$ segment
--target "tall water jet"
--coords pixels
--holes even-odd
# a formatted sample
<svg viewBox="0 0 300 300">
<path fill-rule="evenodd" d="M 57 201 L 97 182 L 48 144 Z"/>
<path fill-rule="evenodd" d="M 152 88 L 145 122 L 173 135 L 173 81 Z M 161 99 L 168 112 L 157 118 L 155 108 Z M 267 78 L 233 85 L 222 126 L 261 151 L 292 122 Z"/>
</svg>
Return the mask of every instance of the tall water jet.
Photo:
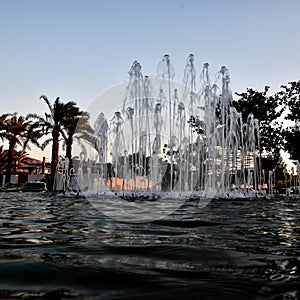
<svg viewBox="0 0 300 300">
<path fill-rule="evenodd" d="M 173 117 L 174 119 L 175 113 L 172 109 L 172 96 L 171 98 L 172 90 L 172 82 L 175 75 L 175 72 L 172 64 L 171 63 L 169 55 L 165 54 L 167 55 L 164 55 L 163 60 L 159 63 L 158 68 L 158 77 L 161 77 L 162 79 L 167 81 L 168 92 L 169 120 L 169 134 L 170 156 L 170 179 L 171 177 L 172 179 L 174 166 L 173 153 L 173 147 L 171 144 L 171 139 L 173 135 L 173 130 L 172 132 L 174 122 Z M 173 188 L 173 180 L 171 179 L 170 181 L 170 190 L 174 189 Z"/>
<path fill-rule="evenodd" d="M 122 103 L 119 108 L 107 117 L 100 111 L 95 111 L 94 122 L 96 146 L 90 158 L 82 156 L 80 175 L 89 179 L 78 180 L 87 185 L 86 190 L 98 194 L 108 190 L 118 195 L 134 197 L 151 195 L 155 198 L 165 193 L 171 194 L 175 197 L 202 196 L 211 191 L 225 197 L 235 187 L 239 193 L 246 192 L 248 188 L 259 189 L 261 178 L 259 158 L 259 122 L 250 114 L 246 123 L 243 123 L 241 114 L 232 106 L 232 96 L 228 69 L 222 65 L 215 83 L 211 82 L 209 75 L 209 63 L 204 64 L 197 83 L 195 56 L 191 54 L 187 59 L 182 84 L 174 81 L 175 72 L 169 55 L 165 55 L 157 68 L 158 78 L 151 78 L 142 74 L 142 68 L 140 62 L 134 61 L 129 71 L 129 77 Z"/>
</svg>

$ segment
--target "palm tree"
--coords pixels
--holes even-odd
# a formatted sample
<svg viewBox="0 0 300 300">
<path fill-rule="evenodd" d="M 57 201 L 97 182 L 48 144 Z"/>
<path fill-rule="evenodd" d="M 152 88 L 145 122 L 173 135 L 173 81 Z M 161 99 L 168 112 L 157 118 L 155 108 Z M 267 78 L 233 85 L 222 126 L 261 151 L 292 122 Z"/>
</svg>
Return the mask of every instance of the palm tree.
<svg viewBox="0 0 300 300">
<path fill-rule="evenodd" d="M 12 164 L 14 171 L 15 174 L 17 170 L 17 164 L 23 161 L 28 155 L 28 154 L 26 151 L 22 150 L 18 151 L 14 151 L 14 153 L 12 159 Z M 0 149 L 0 174 L 4 174 L 6 170 L 7 164 L 8 150 L 4 150 L 4 148 L 1 144 Z"/>
<path fill-rule="evenodd" d="M 48 96 L 43 95 L 39 98 L 44 101 L 48 107 L 50 112 L 49 114 L 45 113 L 45 117 L 34 114 L 28 114 L 26 118 L 32 118 L 38 120 L 41 127 L 45 135 L 51 134 L 51 138 L 48 139 L 43 143 L 42 148 L 43 150 L 51 141 L 52 143 L 51 166 L 51 186 L 53 186 L 54 182 L 56 167 L 58 163 L 59 151 L 59 146 L 60 134 L 66 141 L 67 137 L 64 131 L 64 126 L 66 122 L 67 118 L 72 116 L 76 103 L 72 101 L 65 103 L 61 102 L 58 96 L 52 105 L 47 97 Z"/>
<path fill-rule="evenodd" d="M 40 147 L 38 140 L 43 135 L 39 129 L 39 125 L 30 121 L 25 119 L 25 117 L 21 116 L 18 117 L 16 112 L 9 117 L 5 119 L 1 125 L 2 129 L 1 134 L 2 139 L 8 140 L 7 164 L 6 169 L 6 175 L 5 182 L 9 184 L 13 170 L 13 163 L 16 146 L 18 145 L 22 147 L 24 152 L 25 148 L 29 148 L 28 142 L 32 143 L 39 147 Z"/>
<path fill-rule="evenodd" d="M 12 115 L 10 114 L 4 114 L 0 116 L 0 138 L 3 142 L 4 138 L 3 134 L 5 129 L 5 122 L 7 118 L 8 117 Z"/>
<path fill-rule="evenodd" d="M 75 134 L 79 133 L 83 134 L 84 133 L 93 133 L 93 129 L 91 127 L 89 123 L 89 115 L 87 112 L 81 111 L 78 107 L 74 105 L 70 111 L 70 113 L 65 119 L 63 124 L 66 131 L 66 140 L 65 138 L 66 152 L 65 157 L 69 159 L 70 163 L 72 162 L 72 151 L 73 141 Z"/>
<path fill-rule="evenodd" d="M 7 159 L 7 151 L 3 149 L 3 145 L 1 145 L 0 148 L 0 174 L 4 173 L 6 169 Z"/>
<path fill-rule="evenodd" d="M 0 148 L 0 174 L 5 172 L 6 165 L 7 159 L 7 151 L 4 150 L 3 145 L 1 145 Z M 5 126 L 5 121 L 10 114 L 4 114 L 0 116 L 0 138 L 3 142 L 4 140 L 4 135 L 3 137 Z"/>
</svg>

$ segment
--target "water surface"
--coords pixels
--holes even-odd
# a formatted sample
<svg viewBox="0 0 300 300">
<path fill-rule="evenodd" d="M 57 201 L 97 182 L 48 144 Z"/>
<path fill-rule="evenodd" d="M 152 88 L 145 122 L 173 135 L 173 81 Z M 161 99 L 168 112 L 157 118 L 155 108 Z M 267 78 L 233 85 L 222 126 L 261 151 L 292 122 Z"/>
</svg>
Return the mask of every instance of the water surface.
<svg viewBox="0 0 300 300">
<path fill-rule="evenodd" d="M 85 199 L 65 198 L 39 194 L 0 193 L 0 298 L 13 299 L 73 299 L 215 299 L 298 299 L 300 291 L 300 199 L 246 200 L 213 200 L 204 208 L 199 208 L 197 201 L 186 202 L 177 210 L 163 219 L 147 223 L 129 223 L 118 221 L 100 213 Z"/>
</svg>

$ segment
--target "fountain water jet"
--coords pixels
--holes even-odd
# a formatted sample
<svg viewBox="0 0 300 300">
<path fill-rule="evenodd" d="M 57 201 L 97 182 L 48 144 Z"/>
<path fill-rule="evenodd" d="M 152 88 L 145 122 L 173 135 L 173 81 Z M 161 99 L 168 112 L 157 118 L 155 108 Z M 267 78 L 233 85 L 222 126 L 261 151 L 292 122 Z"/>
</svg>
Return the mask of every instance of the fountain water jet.
<svg viewBox="0 0 300 300">
<path fill-rule="evenodd" d="M 95 135 L 87 143 L 92 154 L 81 161 L 78 176 L 84 177 L 78 180 L 86 185 L 82 190 L 86 189 L 92 194 L 110 193 L 127 199 L 146 198 L 157 199 L 166 195 L 179 198 L 212 196 L 225 197 L 231 194 L 234 186 L 239 194 L 246 194 L 250 187 L 258 191 L 261 180 L 259 157 L 259 123 L 251 113 L 244 125 L 241 115 L 232 105 L 232 96 L 228 69 L 223 65 L 218 73 L 216 82 L 212 84 L 209 75 L 209 65 L 204 63 L 198 84 L 201 90 L 196 91 L 196 72 L 194 55 L 190 54 L 187 60 L 183 78 L 183 84 L 173 81 L 175 73 L 169 56 L 165 55 L 157 67 L 158 78 L 143 77 L 141 64 L 135 60 L 129 72 L 129 82 L 124 86 L 125 94 L 122 105 L 114 112 L 106 117 L 99 111 L 95 112 Z"/>
</svg>

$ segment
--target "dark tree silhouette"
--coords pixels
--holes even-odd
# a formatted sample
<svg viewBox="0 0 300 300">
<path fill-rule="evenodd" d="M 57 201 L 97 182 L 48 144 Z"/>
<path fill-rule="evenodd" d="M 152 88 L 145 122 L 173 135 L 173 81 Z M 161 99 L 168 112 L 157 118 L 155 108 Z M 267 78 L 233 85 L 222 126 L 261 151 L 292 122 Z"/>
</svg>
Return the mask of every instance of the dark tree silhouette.
<svg viewBox="0 0 300 300">
<path fill-rule="evenodd" d="M 287 114 L 284 119 L 293 123 L 289 126 L 284 130 L 284 148 L 290 155 L 291 159 L 300 161 L 300 144 L 299 146 L 300 133 L 300 81 L 295 82 L 289 82 L 287 86 L 283 85 L 281 86 L 282 90 L 277 93 L 281 100 L 286 106 L 287 110 Z"/>
<path fill-rule="evenodd" d="M 63 126 L 66 132 L 65 139 L 66 149 L 66 153 L 65 155 L 69 160 L 71 164 L 72 158 L 72 149 L 74 137 L 75 134 L 81 134 L 79 135 L 85 134 L 83 133 L 89 134 L 93 133 L 93 129 L 91 127 L 89 123 L 89 115 L 87 112 L 81 111 L 74 103 L 73 107 L 70 107 L 70 111 L 66 117 L 65 117 L 63 122 Z"/>
<path fill-rule="evenodd" d="M 8 183 L 10 182 L 13 171 L 13 167 L 14 155 L 17 145 L 21 146 L 24 150 L 29 147 L 28 142 L 32 143 L 39 147 L 41 146 L 38 141 L 42 134 L 38 124 L 25 119 L 23 116 L 19 116 L 15 113 L 6 119 L 2 124 L 2 130 L 1 136 L 8 141 L 9 147 L 8 146 L 7 158 L 6 175 L 5 182 Z"/>
<path fill-rule="evenodd" d="M 265 151 L 272 156 L 277 160 L 279 159 L 283 141 L 282 136 L 282 124 L 277 120 L 282 114 L 284 107 L 280 97 L 276 94 L 273 96 L 267 96 L 268 89 L 270 88 L 266 85 L 264 91 L 260 92 L 255 90 L 251 88 L 247 88 L 247 91 L 244 93 L 235 93 L 240 99 L 233 101 L 233 105 L 238 111 L 242 113 L 243 122 L 245 123 L 249 114 L 252 113 L 255 118 L 259 120 L 260 131 L 260 142 L 261 152 Z"/>
<path fill-rule="evenodd" d="M 74 110 L 76 110 L 76 103 L 72 101 L 65 103 L 61 102 L 58 96 L 52 105 L 45 95 L 43 95 L 39 98 L 45 102 L 49 109 L 49 114 L 45 113 L 45 117 L 34 114 L 28 114 L 26 118 L 32 118 L 38 121 L 45 135 L 51 134 L 51 138 L 46 140 L 41 147 L 44 148 L 51 142 L 52 142 L 51 172 L 51 186 L 53 186 L 56 167 L 58 162 L 59 150 L 59 141 L 61 134 L 66 141 L 67 137 L 64 131 L 64 126 L 68 118 L 74 117 Z"/>
</svg>

